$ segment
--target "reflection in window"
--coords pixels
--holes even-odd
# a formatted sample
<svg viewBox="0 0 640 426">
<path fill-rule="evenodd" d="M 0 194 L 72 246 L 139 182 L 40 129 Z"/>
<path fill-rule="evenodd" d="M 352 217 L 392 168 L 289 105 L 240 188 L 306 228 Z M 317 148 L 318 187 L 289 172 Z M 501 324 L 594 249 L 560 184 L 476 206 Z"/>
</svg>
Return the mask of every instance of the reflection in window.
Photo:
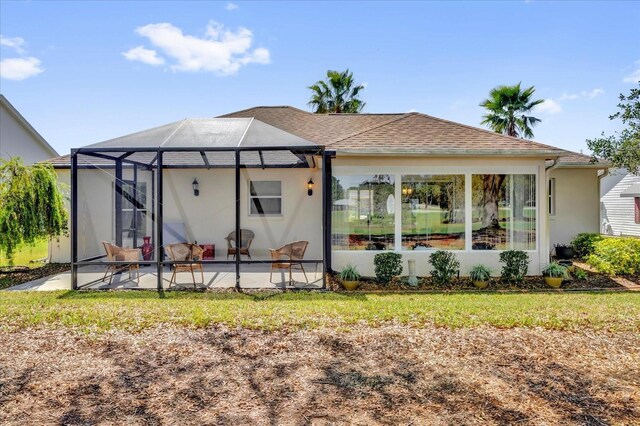
<svg viewBox="0 0 640 426">
<path fill-rule="evenodd" d="M 394 246 L 395 209 L 394 190 L 394 177 L 390 175 L 351 175 L 349 176 L 334 176 L 332 180 L 332 248 L 339 250 L 392 250 Z"/>
<path fill-rule="evenodd" d="M 465 208 L 464 204 L 465 192 L 464 175 L 403 175 L 402 180 L 402 249 L 417 250 L 433 249 L 460 250 L 465 249 Z"/>
<path fill-rule="evenodd" d="M 535 250 L 536 246 L 536 188 L 535 175 L 531 174 L 490 174 L 488 175 L 473 175 L 472 180 L 473 218 L 472 249 L 477 250 L 504 250 L 508 249 Z"/>
</svg>

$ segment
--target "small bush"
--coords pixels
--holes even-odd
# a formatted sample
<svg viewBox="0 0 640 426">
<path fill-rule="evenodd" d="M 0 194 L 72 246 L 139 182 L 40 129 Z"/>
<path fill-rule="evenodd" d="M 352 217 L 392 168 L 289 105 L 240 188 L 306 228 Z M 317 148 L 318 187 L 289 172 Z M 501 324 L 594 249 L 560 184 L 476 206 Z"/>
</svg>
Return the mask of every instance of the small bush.
<svg viewBox="0 0 640 426">
<path fill-rule="evenodd" d="M 382 253 L 376 254 L 374 258 L 375 272 L 378 282 L 385 284 L 389 283 L 393 277 L 400 275 L 403 271 L 402 262 L 402 254 L 391 252 Z"/>
<path fill-rule="evenodd" d="M 586 280 L 588 276 L 587 272 L 584 270 L 579 268 L 575 268 L 573 274 L 576 279 L 582 281 Z"/>
<path fill-rule="evenodd" d="M 574 248 L 575 252 L 578 257 L 585 258 L 593 252 L 595 243 L 602 240 L 603 238 L 600 234 L 596 233 L 579 233 L 574 239 L 571 244 Z"/>
<path fill-rule="evenodd" d="M 433 268 L 431 272 L 431 275 L 434 281 L 439 284 L 446 284 L 450 283 L 453 277 L 459 274 L 459 268 L 460 264 L 453 253 L 442 250 L 437 250 L 429 256 L 429 262 Z"/>
<path fill-rule="evenodd" d="M 521 250 L 508 250 L 500 253 L 500 262 L 504 264 L 501 271 L 501 279 L 505 282 L 522 282 L 528 270 L 528 265 L 530 261 L 527 253 Z"/>
<path fill-rule="evenodd" d="M 628 238 L 605 238 L 595 243 L 593 253 L 588 256 L 587 262 L 600 272 L 612 275 L 628 275 L 640 272 L 640 239 Z"/>
</svg>

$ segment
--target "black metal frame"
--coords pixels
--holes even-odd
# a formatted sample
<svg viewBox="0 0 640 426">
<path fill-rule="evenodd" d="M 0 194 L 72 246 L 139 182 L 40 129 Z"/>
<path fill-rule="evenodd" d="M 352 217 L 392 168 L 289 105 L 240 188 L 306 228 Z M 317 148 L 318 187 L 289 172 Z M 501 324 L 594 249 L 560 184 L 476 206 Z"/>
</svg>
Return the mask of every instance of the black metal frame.
<svg viewBox="0 0 640 426">
<path fill-rule="evenodd" d="M 262 164 L 258 168 L 277 168 L 310 167 L 308 161 L 301 165 L 264 165 L 262 151 L 289 151 L 299 158 L 309 155 L 322 157 L 322 230 L 323 258 L 297 261 L 275 260 L 242 260 L 238 254 L 233 261 L 225 260 L 201 260 L 202 264 L 234 264 L 236 276 L 235 289 L 240 290 L 240 278 L 241 266 L 247 264 L 295 263 L 312 264 L 323 263 L 322 289 L 326 289 L 326 272 L 332 272 L 330 239 L 331 235 L 331 158 L 335 156 L 335 152 L 325 151 L 323 147 L 277 146 L 264 147 L 194 147 L 158 148 L 80 148 L 71 150 L 71 210 L 70 215 L 71 229 L 71 267 L 72 289 L 78 289 L 78 268 L 83 266 L 98 265 L 136 264 L 147 265 L 155 262 L 157 269 L 157 291 L 163 291 L 163 274 L 164 266 L 169 265 L 187 264 L 192 262 L 169 261 L 164 259 L 163 234 L 163 170 L 171 168 L 188 169 L 193 168 L 208 169 L 216 167 L 209 164 L 205 152 L 233 152 L 235 156 L 235 232 L 239 236 L 241 226 L 240 169 L 257 167 L 241 165 L 241 152 L 258 152 Z M 99 165 L 78 165 L 78 155 L 85 155 L 109 160 L 115 162 L 116 244 L 121 246 L 122 230 L 122 177 L 123 163 L 134 166 L 134 182 L 137 182 L 137 168 L 141 167 L 152 172 L 152 218 L 154 225 L 155 261 L 121 262 L 98 261 L 95 257 L 78 260 L 78 169 L 89 169 L 112 168 L 108 165 L 103 167 Z M 167 152 L 199 152 L 203 160 L 203 165 L 164 165 L 163 154 Z M 126 157 L 138 152 L 151 152 L 156 154 L 149 164 L 131 160 Z M 118 156 L 112 156 L 104 153 L 124 153 Z"/>
</svg>

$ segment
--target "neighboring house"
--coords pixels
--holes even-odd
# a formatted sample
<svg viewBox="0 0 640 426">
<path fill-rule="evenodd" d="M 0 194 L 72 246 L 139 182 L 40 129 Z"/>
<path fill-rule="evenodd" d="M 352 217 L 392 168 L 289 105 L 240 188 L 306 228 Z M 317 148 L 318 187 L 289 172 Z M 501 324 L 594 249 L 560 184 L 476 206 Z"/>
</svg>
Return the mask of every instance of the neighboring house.
<svg viewBox="0 0 640 426">
<path fill-rule="evenodd" d="M 606 163 L 591 164 L 588 157 L 532 141 L 515 138 L 418 113 L 384 114 L 314 114 L 287 106 L 253 108 L 210 119 L 185 120 L 81 148 L 77 157 L 77 259 L 91 258 L 102 254 L 101 239 L 139 247 L 143 235 L 153 236 L 160 206 L 163 224 L 177 224 L 185 240 L 216 244 L 217 258 L 225 259 L 227 234 L 237 226 L 256 232 L 251 251 L 253 260 L 270 259 L 268 250 L 294 240 L 310 241 L 305 259 L 323 259 L 326 266 L 336 271 L 348 264 L 356 265 L 363 275 L 374 275 L 373 256 L 388 249 L 402 253 L 404 261 L 416 259 L 418 276 L 429 274 L 428 253 L 436 248 L 455 251 L 464 276 L 474 264 L 485 263 L 498 275 L 500 251 L 508 249 L 527 250 L 531 261 L 529 272 L 536 275 L 547 262 L 554 243 L 567 243 L 579 232 L 598 232 L 599 171 L 608 168 Z M 69 182 L 70 156 L 65 156 L 52 160 L 63 181 Z M 54 260 L 68 260 L 68 246 L 53 254 Z M 163 173 L 157 174 L 158 158 L 162 160 Z M 118 201 L 117 191 L 121 191 L 125 201 Z M 199 196 L 190 188 L 197 183 Z M 238 271 L 251 265 L 237 264 Z"/>
<path fill-rule="evenodd" d="M 4 95 L 0 95 L 0 158 L 8 159 L 14 157 L 21 157 L 25 164 L 31 164 L 51 158 L 59 155 L 47 142 L 11 104 Z"/>
<path fill-rule="evenodd" d="M 604 234 L 620 236 L 621 235 L 640 236 L 640 176 L 628 173 L 625 169 L 612 169 L 608 175 L 601 180 L 601 197 L 600 201 L 601 223 L 601 232 Z"/>
</svg>

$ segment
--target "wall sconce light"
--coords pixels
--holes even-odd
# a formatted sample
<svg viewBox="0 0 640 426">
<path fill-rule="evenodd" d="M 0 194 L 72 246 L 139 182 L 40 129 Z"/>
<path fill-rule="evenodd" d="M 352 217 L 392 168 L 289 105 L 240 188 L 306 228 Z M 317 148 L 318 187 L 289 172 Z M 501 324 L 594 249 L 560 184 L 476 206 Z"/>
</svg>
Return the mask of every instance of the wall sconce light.
<svg viewBox="0 0 640 426">
<path fill-rule="evenodd" d="M 313 192 L 313 188 L 314 184 L 313 180 L 310 178 L 308 182 L 307 181 L 308 196 L 312 196 Z"/>
<path fill-rule="evenodd" d="M 199 184 L 197 180 L 197 179 L 194 178 L 194 180 L 192 184 L 194 195 L 195 196 L 199 196 Z"/>
</svg>

